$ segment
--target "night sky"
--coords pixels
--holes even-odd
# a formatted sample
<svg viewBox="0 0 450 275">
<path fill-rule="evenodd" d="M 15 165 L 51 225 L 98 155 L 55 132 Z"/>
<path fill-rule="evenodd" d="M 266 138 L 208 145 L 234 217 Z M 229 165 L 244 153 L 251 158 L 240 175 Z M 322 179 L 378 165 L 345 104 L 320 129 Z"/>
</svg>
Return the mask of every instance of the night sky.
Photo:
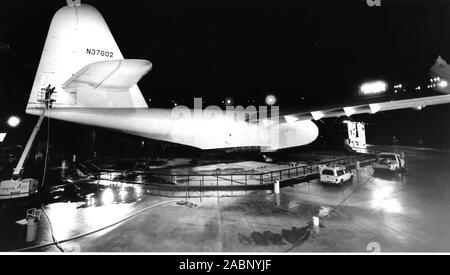
<svg viewBox="0 0 450 275">
<path fill-rule="evenodd" d="M 235 98 L 235 104 L 246 105 L 249 99 L 255 99 L 261 105 L 266 94 L 276 94 L 280 107 L 302 107 L 348 101 L 358 97 L 358 86 L 366 80 L 382 79 L 393 85 L 400 83 L 411 86 L 423 85 L 428 76 L 428 70 L 438 55 L 450 62 L 450 1 L 382 1 L 382 7 L 368 7 L 365 0 L 344 1 L 232 0 L 203 1 L 197 0 L 108 1 L 103 0 L 81 1 L 94 5 L 103 14 L 125 58 L 149 59 L 153 64 L 153 70 L 141 80 L 139 85 L 146 98 L 151 100 L 150 107 L 169 107 L 172 100 L 192 107 L 194 97 L 203 97 L 208 104 L 219 104 L 227 95 Z M 29 0 L 1 0 L 0 5 L 0 130 L 8 127 L 3 122 L 11 113 L 33 122 L 35 118 L 23 114 L 52 16 L 67 1 L 61 0 L 33 1 Z M 409 137 L 412 143 L 421 138 L 426 139 L 425 145 L 444 146 L 450 131 L 441 127 L 450 116 L 449 105 L 425 108 L 421 113 L 410 110 L 359 117 L 374 126 L 367 131 L 384 131 L 388 134 Z M 413 117 L 417 121 L 416 126 L 408 129 L 398 128 Z"/>
</svg>

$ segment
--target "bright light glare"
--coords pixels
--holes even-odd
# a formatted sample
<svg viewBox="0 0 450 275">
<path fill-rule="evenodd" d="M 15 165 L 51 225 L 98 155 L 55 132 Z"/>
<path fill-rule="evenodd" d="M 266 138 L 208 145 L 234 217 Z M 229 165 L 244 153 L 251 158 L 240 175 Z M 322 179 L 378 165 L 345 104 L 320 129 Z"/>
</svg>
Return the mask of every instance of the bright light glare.
<svg viewBox="0 0 450 275">
<path fill-rule="evenodd" d="M 266 100 L 265 100 L 267 105 L 273 105 L 275 104 L 277 100 L 275 96 L 273 95 L 268 95 L 267 97 L 266 95 Z"/>
<path fill-rule="evenodd" d="M 233 99 L 231 97 L 227 97 L 225 100 L 225 105 L 229 106 L 233 105 Z"/>
<path fill-rule="evenodd" d="M 6 133 L 0 133 L 0 143 L 4 141 L 6 137 Z"/>
<path fill-rule="evenodd" d="M 94 206 L 96 204 L 96 200 L 94 196 L 90 195 L 86 197 L 87 205 L 90 206 Z"/>
<path fill-rule="evenodd" d="M 423 105 L 421 106 L 417 106 L 416 108 L 417 110 L 421 110 L 426 106 Z"/>
<path fill-rule="evenodd" d="M 55 238 L 59 240 L 69 238 L 73 233 L 73 229 L 79 224 L 77 219 L 78 215 L 77 204 L 75 203 L 55 203 L 47 205 L 46 210 L 50 220 L 52 221 L 53 229 L 53 233 Z"/>
<path fill-rule="evenodd" d="M 371 205 L 374 208 L 382 210 L 386 212 L 393 213 L 400 213 L 404 210 L 400 202 L 395 195 L 397 189 L 392 186 L 385 185 L 389 182 L 383 181 L 384 186 L 380 184 L 374 187 L 377 187 L 373 191 Z"/>
<path fill-rule="evenodd" d="M 438 85 L 440 88 L 444 88 L 448 86 L 448 82 L 445 80 L 441 80 L 438 84 Z"/>
<path fill-rule="evenodd" d="M 14 116 L 13 116 L 9 118 L 7 123 L 8 123 L 9 126 L 13 127 L 17 127 L 20 123 L 20 119 L 18 117 Z"/>
<path fill-rule="evenodd" d="M 316 228 L 317 227 L 320 225 L 319 217 L 313 217 L 313 224 Z"/>
<path fill-rule="evenodd" d="M 120 190 L 119 194 L 122 201 L 125 201 L 126 197 L 128 193 L 124 188 Z"/>
<path fill-rule="evenodd" d="M 134 187 L 134 191 L 136 195 L 136 196 L 140 196 L 142 193 L 142 188 L 140 186 L 136 186 Z"/>
<path fill-rule="evenodd" d="M 374 94 L 378 94 L 386 91 L 387 87 L 387 85 L 385 82 L 381 81 L 376 81 L 374 82 L 364 83 L 360 88 L 361 93 L 365 95 Z"/>
<path fill-rule="evenodd" d="M 106 204 L 112 204 L 114 201 L 114 195 L 113 191 L 109 188 L 108 188 L 104 190 L 102 194 L 102 198 L 101 198 L 103 203 Z"/>
</svg>

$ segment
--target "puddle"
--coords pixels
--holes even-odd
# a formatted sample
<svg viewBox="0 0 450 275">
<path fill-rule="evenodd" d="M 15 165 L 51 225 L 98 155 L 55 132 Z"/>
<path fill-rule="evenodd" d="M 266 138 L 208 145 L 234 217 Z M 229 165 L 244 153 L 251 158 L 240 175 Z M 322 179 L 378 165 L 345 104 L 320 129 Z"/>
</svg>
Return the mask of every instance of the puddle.
<svg viewBox="0 0 450 275">
<path fill-rule="evenodd" d="M 299 244 L 303 243 L 304 241 L 308 239 L 310 228 L 312 225 L 309 224 L 306 226 L 298 228 L 294 226 L 290 229 L 282 229 L 280 233 L 269 231 L 260 232 L 256 231 L 252 232 L 250 236 L 246 236 L 238 232 L 238 239 L 241 244 L 248 246 L 250 245 L 265 246 L 273 245 L 280 246 L 286 245 L 288 243 L 292 245 L 301 239 L 303 240 Z"/>
</svg>

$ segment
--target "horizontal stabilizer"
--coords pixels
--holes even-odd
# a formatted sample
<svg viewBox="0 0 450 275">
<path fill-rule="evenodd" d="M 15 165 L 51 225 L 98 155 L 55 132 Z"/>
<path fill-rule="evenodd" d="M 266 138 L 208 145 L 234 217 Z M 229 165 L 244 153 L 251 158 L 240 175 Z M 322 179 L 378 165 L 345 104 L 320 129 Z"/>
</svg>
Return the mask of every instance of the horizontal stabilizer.
<svg viewBox="0 0 450 275">
<path fill-rule="evenodd" d="M 96 62 L 85 66 L 62 85 L 62 89 L 68 92 L 92 90 L 100 89 L 100 90 L 108 92 L 127 92 L 132 87 L 146 74 L 150 71 L 152 65 L 148 60 L 128 59 L 122 60 L 111 60 Z"/>
</svg>

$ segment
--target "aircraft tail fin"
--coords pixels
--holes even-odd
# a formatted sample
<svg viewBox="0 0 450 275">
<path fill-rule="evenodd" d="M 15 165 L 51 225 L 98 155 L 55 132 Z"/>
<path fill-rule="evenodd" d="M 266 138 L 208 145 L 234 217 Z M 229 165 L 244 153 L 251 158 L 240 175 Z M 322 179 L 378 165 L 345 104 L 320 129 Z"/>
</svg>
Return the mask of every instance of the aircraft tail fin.
<svg viewBox="0 0 450 275">
<path fill-rule="evenodd" d="M 52 20 L 33 85 L 27 108 L 27 113 L 35 113 L 29 109 L 41 109 L 45 107 L 44 101 L 46 88 L 50 85 L 55 91 L 55 100 L 52 104 L 52 108 L 148 108 L 146 102 L 136 83 L 151 69 L 151 62 L 144 60 L 124 59 L 122 54 L 104 19 L 97 9 L 87 4 L 82 4 L 77 6 L 66 6 L 57 11 Z"/>
</svg>

